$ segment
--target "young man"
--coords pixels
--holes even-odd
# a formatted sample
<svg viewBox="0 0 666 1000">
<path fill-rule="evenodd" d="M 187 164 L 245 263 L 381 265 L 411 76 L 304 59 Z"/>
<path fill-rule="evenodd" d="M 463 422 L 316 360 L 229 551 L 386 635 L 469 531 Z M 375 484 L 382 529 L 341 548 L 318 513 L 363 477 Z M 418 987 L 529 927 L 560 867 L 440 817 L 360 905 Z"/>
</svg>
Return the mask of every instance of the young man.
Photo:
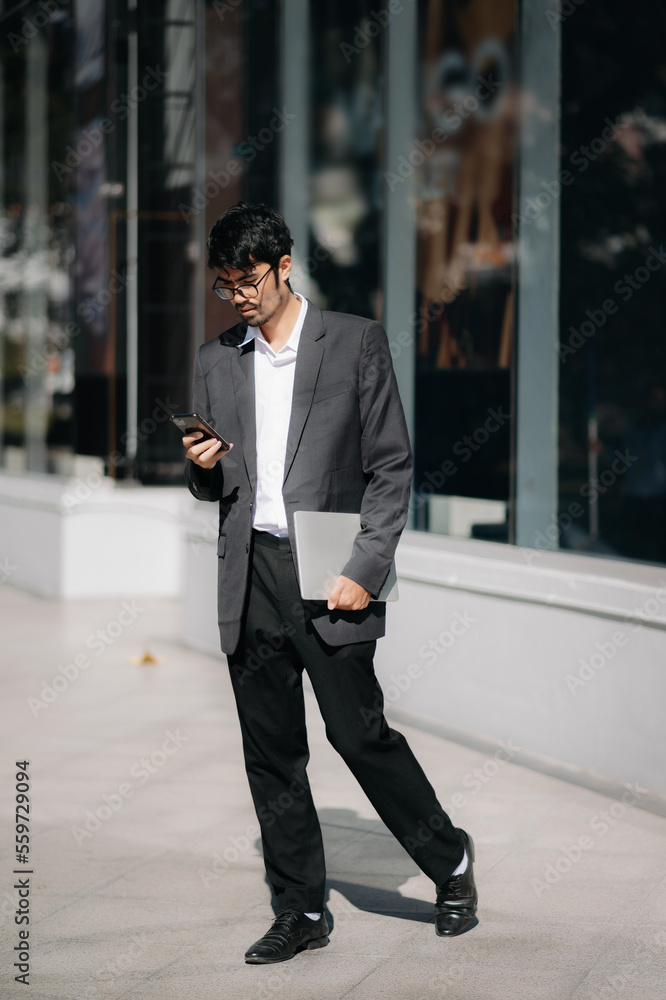
<svg viewBox="0 0 666 1000">
<path fill-rule="evenodd" d="M 303 669 L 309 675 L 330 740 L 355 775 L 381 819 L 436 885 L 435 925 L 438 935 L 452 936 L 466 929 L 476 910 L 472 838 L 454 827 L 402 735 L 389 728 L 383 714 L 383 697 L 372 667 L 376 641 L 385 630 L 385 603 L 369 601 L 383 586 L 407 515 L 412 473 L 412 456 L 386 335 L 379 322 L 321 310 L 290 288 L 292 238 L 281 215 L 266 206 L 239 203 L 212 227 L 208 243 L 209 265 L 218 273 L 212 290 L 235 305 L 241 322 L 198 349 L 194 370 L 194 408 L 234 446 L 221 457 L 220 444 L 195 434 L 185 437 L 188 487 L 197 499 L 220 502 L 218 604 L 221 647 L 227 655 L 240 720 L 247 775 L 261 829 L 265 865 L 279 911 L 270 929 L 244 955 L 248 963 L 279 962 L 328 943 L 328 926 L 324 912 L 325 867 L 321 833 L 306 774 L 309 757 L 302 690 Z M 295 510 L 361 512 L 361 526 L 350 558 L 326 602 L 301 600 L 293 558 Z"/>
</svg>

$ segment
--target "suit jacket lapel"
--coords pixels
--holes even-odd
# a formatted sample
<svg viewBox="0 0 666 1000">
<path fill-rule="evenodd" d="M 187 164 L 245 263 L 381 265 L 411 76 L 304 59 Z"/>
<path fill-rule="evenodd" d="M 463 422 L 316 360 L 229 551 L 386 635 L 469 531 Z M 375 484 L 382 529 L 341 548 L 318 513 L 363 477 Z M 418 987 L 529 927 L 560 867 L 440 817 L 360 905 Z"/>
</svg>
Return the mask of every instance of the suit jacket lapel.
<svg viewBox="0 0 666 1000">
<path fill-rule="evenodd" d="M 287 478 L 295 456 L 309 412 L 324 352 L 323 343 L 324 332 L 321 311 L 308 300 L 308 307 L 299 343 L 294 380 L 291 413 L 285 459 L 283 485 Z"/>
<path fill-rule="evenodd" d="M 243 347 L 238 346 L 236 350 L 236 356 L 232 365 L 232 374 L 236 399 L 236 406 L 239 420 L 242 443 L 242 452 L 247 473 L 253 492 L 256 485 L 256 421 L 255 398 L 254 357 L 254 339 Z"/>
</svg>

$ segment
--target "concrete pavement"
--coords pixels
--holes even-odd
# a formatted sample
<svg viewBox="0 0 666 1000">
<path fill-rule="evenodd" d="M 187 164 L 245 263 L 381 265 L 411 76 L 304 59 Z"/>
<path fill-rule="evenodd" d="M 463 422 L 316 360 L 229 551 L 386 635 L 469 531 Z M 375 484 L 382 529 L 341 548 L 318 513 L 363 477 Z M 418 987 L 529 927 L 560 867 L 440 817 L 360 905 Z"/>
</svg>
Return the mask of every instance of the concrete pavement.
<svg viewBox="0 0 666 1000">
<path fill-rule="evenodd" d="M 472 832 L 477 846 L 478 924 L 456 940 L 437 939 L 432 922 L 433 886 L 381 824 L 343 762 L 328 745 L 314 699 L 307 694 L 312 757 L 309 772 L 324 831 L 329 875 L 328 913 L 334 926 L 329 946 L 275 966 L 245 966 L 242 952 L 267 929 L 273 916 L 261 858 L 257 826 L 243 770 L 239 731 L 224 662 L 183 648 L 179 642 L 179 604 L 162 600 L 46 601 L 0 586 L 2 721 L 2 857 L 0 996 L 52 1000 L 247 1000 L 272 997 L 293 1000 L 496 1000 L 590 1000 L 603 997 L 656 1000 L 666 995 L 666 820 L 632 805 L 641 789 L 618 801 L 512 764 L 504 755 L 486 755 L 400 725 L 456 823 Z M 31 781 L 30 863 L 29 992 L 14 980 L 20 925 L 13 923 L 18 897 L 14 840 L 15 762 L 28 758 Z M 147 649 L 160 663 L 135 663 Z"/>
</svg>

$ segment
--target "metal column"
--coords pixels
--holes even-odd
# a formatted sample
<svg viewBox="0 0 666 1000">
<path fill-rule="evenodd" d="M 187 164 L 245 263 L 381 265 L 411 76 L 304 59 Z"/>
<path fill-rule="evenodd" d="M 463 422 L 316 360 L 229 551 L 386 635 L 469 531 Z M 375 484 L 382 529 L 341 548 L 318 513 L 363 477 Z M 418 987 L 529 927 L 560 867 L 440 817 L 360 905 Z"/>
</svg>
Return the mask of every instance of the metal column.
<svg viewBox="0 0 666 1000">
<path fill-rule="evenodd" d="M 283 0 L 281 26 L 280 66 L 282 102 L 288 113 L 296 116 L 282 136 L 279 155 L 280 197 L 281 211 L 294 238 L 293 257 L 295 271 L 293 288 L 308 295 L 307 271 L 303 271 L 303 265 L 309 254 L 308 200 L 310 139 L 310 80 L 309 76 L 310 56 L 309 34 L 310 30 L 309 0 Z"/>
<path fill-rule="evenodd" d="M 26 468 L 31 471 L 46 471 L 46 439 L 48 423 L 48 412 L 45 379 L 47 327 L 47 286 L 46 233 L 48 148 L 47 143 L 47 86 L 48 52 L 46 41 L 42 30 L 38 30 L 26 48 L 26 167 L 24 225 L 24 241 L 26 257 L 23 285 L 23 313 L 26 329 L 26 358 L 25 365 L 28 370 L 25 401 L 25 430 Z"/>
<path fill-rule="evenodd" d="M 542 5 L 524 0 L 521 15 L 521 86 L 526 110 L 520 133 L 520 166 L 517 221 L 518 233 L 518 286 L 516 488 L 516 544 L 529 547 L 546 547 L 542 537 L 548 538 L 550 548 L 557 548 L 558 460 L 558 384 L 560 209 L 559 199 L 547 193 L 555 191 L 559 172 L 560 104 L 560 22 L 554 17 L 551 24 Z M 526 218 L 523 210 L 529 200 L 543 207 L 534 219 Z M 560 6 L 555 0 L 548 0 L 547 7 L 557 14 Z"/>
<path fill-rule="evenodd" d="M 416 328 L 412 320 L 414 309 L 414 290 L 416 286 L 416 241 L 413 180 L 410 176 L 392 189 L 387 181 L 381 185 L 385 202 L 385 271 L 384 322 L 392 349 L 393 362 L 410 436 L 413 442 Z M 386 172 L 396 171 L 400 155 L 408 156 L 414 144 L 417 118 L 416 103 L 416 85 L 418 26 L 418 4 L 409 3 L 388 22 L 386 62 L 387 89 L 386 102 Z"/>
</svg>

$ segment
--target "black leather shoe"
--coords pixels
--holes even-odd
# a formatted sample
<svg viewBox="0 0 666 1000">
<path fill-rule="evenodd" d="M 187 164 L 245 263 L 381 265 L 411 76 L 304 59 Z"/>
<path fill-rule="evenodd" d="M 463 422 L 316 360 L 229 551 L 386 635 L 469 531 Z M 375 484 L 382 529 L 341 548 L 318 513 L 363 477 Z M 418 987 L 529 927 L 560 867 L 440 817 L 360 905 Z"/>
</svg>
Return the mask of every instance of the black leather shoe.
<svg viewBox="0 0 666 1000">
<path fill-rule="evenodd" d="M 245 952 L 245 962 L 251 964 L 265 964 L 281 962 L 290 959 L 301 950 L 321 948 L 329 943 L 329 928 L 324 912 L 316 922 L 298 910 L 288 909 L 278 914 L 268 932 Z"/>
<path fill-rule="evenodd" d="M 462 874 L 450 877 L 445 883 L 436 886 L 437 892 L 435 907 L 435 928 L 438 936 L 456 936 L 466 929 L 476 913 L 478 897 L 473 874 L 474 846 L 472 839 L 464 830 L 457 828 L 462 836 L 469 863 Z"/>
</svg>

